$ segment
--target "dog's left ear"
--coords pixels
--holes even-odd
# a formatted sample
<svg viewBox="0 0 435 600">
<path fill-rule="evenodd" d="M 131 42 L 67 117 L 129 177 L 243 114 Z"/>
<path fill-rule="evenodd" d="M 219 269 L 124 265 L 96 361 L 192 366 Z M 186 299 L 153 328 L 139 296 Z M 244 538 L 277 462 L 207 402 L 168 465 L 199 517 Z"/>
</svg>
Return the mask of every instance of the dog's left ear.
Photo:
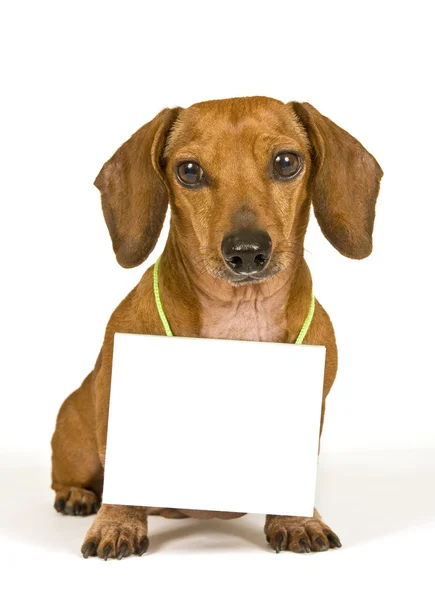
<svg viewBox="0 0 435 600">
<path fill-rule="evenodd" d="M 290 104 L 307 133 L 312 149 L 313 170 L 311 182 L 311 193 L 314 212 L 323 234 L 340 253 L 350 258 L 359 259 L 367 257 L 372 252 L 372 237 L 375 215 L 375 206 L 383 171 L 373 156 L 353 137 L 307 103 L 292 102 Z"/>
<path fill-rule="evenodd" d="M 126 141 L 103 166 L 93 184 L 100 190 L 103 213 L 112 241 L 113 247 L 118 263 L 127 268 L 134 267 L 142 263 L 154 248 L 162 228 L 168 205 L 169 192 L 160 163 L 169 129 L 175 121 L 181 108 L 163 109 L 154 119 L 141 128 Z"/>
</svg>

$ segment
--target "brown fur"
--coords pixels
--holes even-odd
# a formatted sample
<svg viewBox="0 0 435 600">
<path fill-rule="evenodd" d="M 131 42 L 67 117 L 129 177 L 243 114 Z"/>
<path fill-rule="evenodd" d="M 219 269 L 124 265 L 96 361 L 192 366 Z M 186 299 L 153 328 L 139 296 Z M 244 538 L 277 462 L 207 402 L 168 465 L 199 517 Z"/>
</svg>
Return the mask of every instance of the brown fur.
<svg viewBox="0 0 435 600">
<path fill-rule="evenodd" d="M 203 102 L 186 109 L 165 109 L 139 130 L 104 165 L 95 182 L 101 193 L 103 211 L 118 262 L 128 268 L 144 261 L 157 242 L 169 201 L 171 208 L 170 232 L 160 263 L 160 291 L 171 328 L 176 336 L 206 337 L 294 342 L 308 311 L 312 286 L 310 271 L 303 257 L 303 243 L 311 202 L 325 237 L 344 255 L 360 259 L 370 254 L 376 199 L 383 170 L 358 141 L 306 103 L 283 103 L 269 98 L 255 97 Z M 52 441 L 53 457 L 52 486 L 56 493 L 56 509 L 67 514 L 87 514 L 97 511 L 102 491 L 114 332 L 122 332 L 165 335 L 155 306 L 150 266 L 138 284 L 112 313 L 94 370 L 61 407 Z M 243 514 L 156 507 L 148 508 L 102 505 L 81 549 L 85 556 L 121 557 L 147 550 L 147 514 L 157 514 L 168 517 L 235 518 Z M 226 279 L 226 268 L 219 249 L 224 234 L 238 227 L 254 227 L 268 231 L 274 244 L 267 280 L 235 286 Z M 341 545 L 338 539 L 315 511 L 312 519 L 266 515 L 265 534 L 274 550 L 317 551 Z M 337 353 L 333 328 L 327 313 L 316 299 L 315 316 L 304 343 L 326 345 L 326 361 L 321 426 L 324 418 L 325 400 L 337 372 Z M 304 155 L 304 170 L 292 181 L 283 182 L 272 179 L 268 171 L 273 151 L 291 148 Z M 186 189 L 174 178 L 174 166 L 182 159 L 197 160 L 210 178 L 210 185 L 199 189 Z"/>
</svg>

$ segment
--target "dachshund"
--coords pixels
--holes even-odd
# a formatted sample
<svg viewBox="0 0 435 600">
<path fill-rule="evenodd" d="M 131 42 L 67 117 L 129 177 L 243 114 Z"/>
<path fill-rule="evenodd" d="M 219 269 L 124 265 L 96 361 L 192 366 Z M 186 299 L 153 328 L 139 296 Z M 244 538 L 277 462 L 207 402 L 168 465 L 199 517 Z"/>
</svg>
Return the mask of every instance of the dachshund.
<svg viewBox="0 0 435 600">
<path fill-rule="evenodd" d="M 344 256 L 361 260 L 371 253 L 376 201 L 383 172 L 375 158 L 352 136 L 306 102 L 284 102 L 259 96 L 199 102 L 187 108 L 166 108 L 131 136 L 104 165 L 94 183 L 101 194 L 102 209 L 118 264 L 128 269 L 142 264 L 154 248 L 170 204 L 170 228 L 160 262 L 159 288 L 168 320 L 175 335 L 180 336 L 294 343 L 310 308 L 312 289 L 311 273 L 304 258 L 304 241 L 311 205 L 324 237 Z M 60 407 L 52 440 L 52 488 L 55 492 L 55 509 L 65 515 L 86 515 L 98 513 L 81 546 L 83 557 L 119 558 L 145 553 L 149 545 L 147 515 L 160 515 L 168 518 L 229 519 L 241 517 L 244 513 L 101 504 L 105 458 L 114 332 L 165 335 L 153 295 L 153 267 L 148 268 L 138 283 L 114 311 L 108 323 L 102 347 L 93 370 Z M 284 549 L 300 553 L 322 551 L 342 546 L 339 539 L 314 508 L 313 517 L 306 518 L 267 514 L 264 526 L 266 541 L 276 553 Z M 333 327 L 326 311 L 316 298 L 314 317 L 303 343 L 326 346 L 326 357 L 320 435 L 323 427 L 325 401 L 337 372 L 337 350 Z"/>
</svg>

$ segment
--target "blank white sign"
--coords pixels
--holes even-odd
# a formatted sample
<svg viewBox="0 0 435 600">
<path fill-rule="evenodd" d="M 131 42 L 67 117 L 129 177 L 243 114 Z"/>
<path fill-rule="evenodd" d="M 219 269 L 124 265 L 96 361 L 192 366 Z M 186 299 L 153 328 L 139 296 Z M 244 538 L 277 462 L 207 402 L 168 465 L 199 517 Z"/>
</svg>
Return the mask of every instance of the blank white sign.
<svg viewBox="0 0 435 600">
<path fill-rule="evenodd" d="M 104 503 L 115 504 L 301 516 L 313 516 L 325 355 L 325 347 L 275 343 L 129 334 L 117 333 L 115 337 L 103 497 Z"/>
</svg>

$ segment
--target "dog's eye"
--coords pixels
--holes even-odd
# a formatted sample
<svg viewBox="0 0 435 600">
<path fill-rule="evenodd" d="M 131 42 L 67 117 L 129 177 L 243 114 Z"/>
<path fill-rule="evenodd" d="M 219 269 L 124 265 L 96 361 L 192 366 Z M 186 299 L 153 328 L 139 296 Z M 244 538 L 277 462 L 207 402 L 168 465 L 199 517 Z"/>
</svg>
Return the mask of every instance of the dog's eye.
<svg viewBox="0 0 435 600">
<path fill-rule="evenodd" d="M 288 179 L 293 177 L 298 174 L 301 169 L 302 165 L 302 159 L 298 154 L 290 152 L 282 152 L 275 156 L 273 163 L 273 167 L 274 175 L 279 179 Z"/>
<path fill-rule="evenodd" d="M 193 186 L 199 184 L 203 179 L 204 173 L 201 167 L 198 163 L 191 161 L 184 161 L 177 166 L 176 171 L 178 177 L 180 181 L 184 184 L 189 186 Z"/>
</svg>

